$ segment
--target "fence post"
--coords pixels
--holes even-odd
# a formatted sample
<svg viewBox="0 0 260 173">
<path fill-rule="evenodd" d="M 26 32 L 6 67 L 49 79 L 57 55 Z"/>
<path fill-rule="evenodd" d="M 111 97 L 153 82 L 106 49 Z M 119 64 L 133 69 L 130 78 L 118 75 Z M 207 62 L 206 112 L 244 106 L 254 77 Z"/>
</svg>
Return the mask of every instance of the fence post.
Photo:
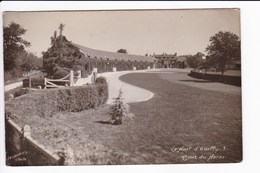
<svg viewBox="0 0 260 173">
<path fill-rule="evenodd" d="M 28 137 L 31 136 L 31 129 L 29 125 L 24 125 L 23 130 L 23 135 L 24 137 Z"/>
<path fill-rule="evenodd" d="M 46 89 L 46 85 L 47 81 L 46 83 L 46 77 L 44 77 L 44 89 Z"/>
<path fill-rule="evenodd" d="M 70 86 L 73 86 L 74 82 L 73 80 L 74 76 L 73 70 L 70 70 Z"/>
<path fill-rule="evenodd" d="M 31 89 L 31 76 L 29 76 L 29 92 Z"/>
<path fill-rule="evenodd" d="M 156 67 L 155 65 L 157 64 L 153 63 L 153 69 L 157 68 Z"/>
</svg>

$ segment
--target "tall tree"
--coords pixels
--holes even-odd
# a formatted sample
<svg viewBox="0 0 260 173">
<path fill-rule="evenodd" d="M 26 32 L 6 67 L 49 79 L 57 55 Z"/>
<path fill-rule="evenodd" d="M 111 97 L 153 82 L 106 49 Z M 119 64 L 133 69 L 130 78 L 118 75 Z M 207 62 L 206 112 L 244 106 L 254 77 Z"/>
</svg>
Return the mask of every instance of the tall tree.
<svg viewBox="0 0 260 173">
<path fill-rule="evenodd" d="M 235 34 L 230 32 L 226 32 L 220 31 L 210 38 L 210 44 L 207 46 L 206 51 L 208 55 L 210 62 L 212 62 L 211 66 L 212 66 L 216 65 L 221 71 L 222 75 L 224 74 L 226 66 L 229 63 L 236 60 L 240 60 L 241 56 L 240 47 L 240 41 L 239 37 Z"/>
<path fill-rule="evenodd" d="M 51 47 L 45 52 L 43 52 L 43 66 L 44 70 L 48 73 L 48 76 L 53 76 L 58 70 L 63 69 L 69 69 L 78 70 L 82 68 L 81 63 L 83 55 L 82 54 L 78 48 L 78 47 L 66 39 L 66 37 L 62 35 L 60 35 L 55 39 L 51 39 L 52 43 L 51 42 Z M 60 24 L 59 28 L 62 28 Z"/>
<path fill-rule="evenodd" d="M 26 32 L 27 30 L 21 27 L 19 24 L 12 22 L 6 27 L 4 27 L 4 70 L 6 71 L 11 70 L 18 67 L 19 65 L 17 62 L 17 60 L 18 54 L 26 50 L 24 48 L 30 46 L 30 42 L 27 41 L 22 38 L 22 37 Z"/>
</svg>

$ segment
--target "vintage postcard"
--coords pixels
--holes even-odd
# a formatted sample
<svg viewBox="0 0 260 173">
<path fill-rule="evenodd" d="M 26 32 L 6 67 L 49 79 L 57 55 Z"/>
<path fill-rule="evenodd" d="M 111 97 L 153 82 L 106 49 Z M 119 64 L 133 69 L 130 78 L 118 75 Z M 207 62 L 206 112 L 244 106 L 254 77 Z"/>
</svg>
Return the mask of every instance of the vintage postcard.
<svg viewBox="0 0 260 173">
<path fill-rule="evenodd" d="M 243 161 L 242 142 L 241 79 L 241 56 L 240 9 L 228 8 L 226 9 L 138 10 L 82 11 L 30 11 L 18 12 L 12 11 L 3 13 L 3 28 L 5 123 L 6 165 L 11 166 L 84 165 L 128 165 L 151 164 L 228 163 L 237 163 Z"/>
</svg>

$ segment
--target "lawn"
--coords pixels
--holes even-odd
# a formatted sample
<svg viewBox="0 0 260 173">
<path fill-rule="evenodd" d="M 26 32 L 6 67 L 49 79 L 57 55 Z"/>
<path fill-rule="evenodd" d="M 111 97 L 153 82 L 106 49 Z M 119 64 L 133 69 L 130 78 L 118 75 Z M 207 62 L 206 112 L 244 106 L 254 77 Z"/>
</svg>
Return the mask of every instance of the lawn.
<svg viewBox="0 0 260 173">
<path fill-rule="evenodd" d="M 110 109 L 110 105 L 105 105 L 97 109 L 88 110 L 77 113 L 62 113 L 45 119 L 38 117 L 25 117 L 16 121 L 21 125 L 28 123 L 32 129 L 32 136 L 37 140 L 49 148 L 55 150 L 65 148 L 71 156 L 71 158 L 76 157 L 71 163 L 80 164 L 141 164 L 164 163 L 177 163 L 238 162 L 242 160 L 241 113 L 241 97 L 239 93 L 233 93 L 228 90 L 218 89 L 219 85 L 215 85 L 215 88 L 207 89 L 198 86 L 198 84 L 202 86 L 207 83 L 197 82 L 194 88 L 191 82 L 184 81 L 191 79 L 184 73 L 133 73 L 122 76 L 121 80 L 139 87 L 152 91 L 155 95 L 151 100 L 144 102 L 130 104 L 130 111 L 135 115 L 133 119 L 125 119 L 122 125 L 114 126 L 106 123 Z M 190 147 L 193 149 L 198 146 L 204 147 L 203 151 L 181 151 L 177 153 L 173 147 L 181 148 Z M 207 160 L 194 158 L 204 154 L 208 159 L 212 155 L 224 157 Z M 222 151 L 215 152 L 214 150 L 204 151 L 212 146 L 219 147 Z M 184 162 L 186 154 L 190 159 Z"/>
<path fill-rule="evenodd" d="M 140 154 L 144 151 L 148 153 L 154 153 L 154 156 L 163 160 L 152 161 L 159 162 L 175 163 L 182 162 L 180 157 L 188 153 L 170 153 L 169 150 L 172 146 L 184 146 L 189 147 L 206 146 L 204 147 L 215 146 L 224 147 L 228 149 L 218 154 L 224 155 L 226 159 L 216 160 L 209 160 L 209 162 L 237 162 L 241 160 L 242 137 L 241 136 L 241 96 L 236 92 L 227 93 L 230 91 L 237 90 L 238 87 L 230 86 L 231 89 L 227 90 L 227 85 L 220 89 L 218 88 L 223 85 L 216 85 L 210 89 L 201 89 L 198 85 L 206 85 L 207 83 L 200 82 L 196 83 L 196 87 L 192 87 L 191 83 L 186 81 L 192 80 L 184 73 L 168 73 L 154 74 L 131 74 L 123 76 L 120 79 L 124 81 L 149 90 L 155 93 L 155 97 L 151 100 L 142 104 L 136 103 L 130 104 L 133 112 L 136 116 L 135 120 L 140 126 L 133 127 L 137 137 L 144 142 L 138 146 L 150 146 L 152 149 L 146 148 L 143 150 L 139 148 Z M 195 153 L 189 152 L 189 155 L 212 155 L 214 152 L 202 152 Z M 206 162 L 203 160 L 190 160 L 189 162 Z M 210 86 L 214 85 L 211 82 Z M 138 149 L 136 150 L 138 154 Z"/>
</svg>

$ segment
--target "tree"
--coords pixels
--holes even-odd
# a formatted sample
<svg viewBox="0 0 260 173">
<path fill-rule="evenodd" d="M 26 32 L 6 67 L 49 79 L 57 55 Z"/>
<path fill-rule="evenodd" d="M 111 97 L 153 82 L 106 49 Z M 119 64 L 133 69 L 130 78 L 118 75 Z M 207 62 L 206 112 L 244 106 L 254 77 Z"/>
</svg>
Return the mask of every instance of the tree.
<svg viewBox="0 0 260 173">
<path fill-rule="evenodd" d="M 192 55 L 187 56 L 187 63 L 189 66 L 190 67 L 195 69 L 201 66 L 203 62 L 202 56 L 204 56 L 204 54 L 200 52 L 196 53 L 198 54 Z"/>
<path fill-rule="evenodd" d="M 30 42 L 27 41 L 22 38 L 22 37 L 26 32 L 27 30 L 21 27 L 19 24 L 12 22 L 6 27 L 4 27 L 4 69 L 5 71 L 9 71 L 19 67 L 19 63 L 17 63 L 17 58 L 19 53 L 21 53 L 25 52 L 25 47 L 26 47 L 30 46 Z"/>
<path fill-rule="evenodd" d="M 22 70 L 26 72 L 30 72 L 32 70 L 40 70 L 42 67 L 42 61 L 44 61 L 33 54 L 31 53 L 27 53 L 27 52 L 23 55 L 21 64 L 20 66 Z"/>
<path fill-rule="evenodd" d="M 48 76 L 52 76 L 59 70 L 63 68 L 66 69 L 79 70 L 82 68 L 81 64 L 82 58 L 83 56 L 78 47 L 66 39 L 66 37 L 62 35 L 62 31 L 64 27 L 63 23 L 59 27 L 60 31 L 60 35 L 56 38 L 56 32 L 54 32 L 54 36 L 52 37 L 51 38 L 51 47 L 45 52 L 43 52 L 43 69 L 47 72 Z"/>
<path fill-rule="evenodd" d="M 127 55 L 127 50 L 125 49 L 120 49 L 116 52 L 119 53 L 126 53 Z"/>
<path fill-rule="evenodd" d="M 240 48 L 240 41 L 239 37 L 235 34 L 230 32 L 226 32 L 220 31 L 210 38 L 210 45 L 207 46 L 206 51 L 208 54 L 209 59 L 207 60 L 209 61 L 211 66 L 217 66 L 217 68 L 221 70 L 222 76 L 223 76 L 227 64 L 231 62 L 236 60 L 240 60 L 241 55 Z"/>
</svg>

